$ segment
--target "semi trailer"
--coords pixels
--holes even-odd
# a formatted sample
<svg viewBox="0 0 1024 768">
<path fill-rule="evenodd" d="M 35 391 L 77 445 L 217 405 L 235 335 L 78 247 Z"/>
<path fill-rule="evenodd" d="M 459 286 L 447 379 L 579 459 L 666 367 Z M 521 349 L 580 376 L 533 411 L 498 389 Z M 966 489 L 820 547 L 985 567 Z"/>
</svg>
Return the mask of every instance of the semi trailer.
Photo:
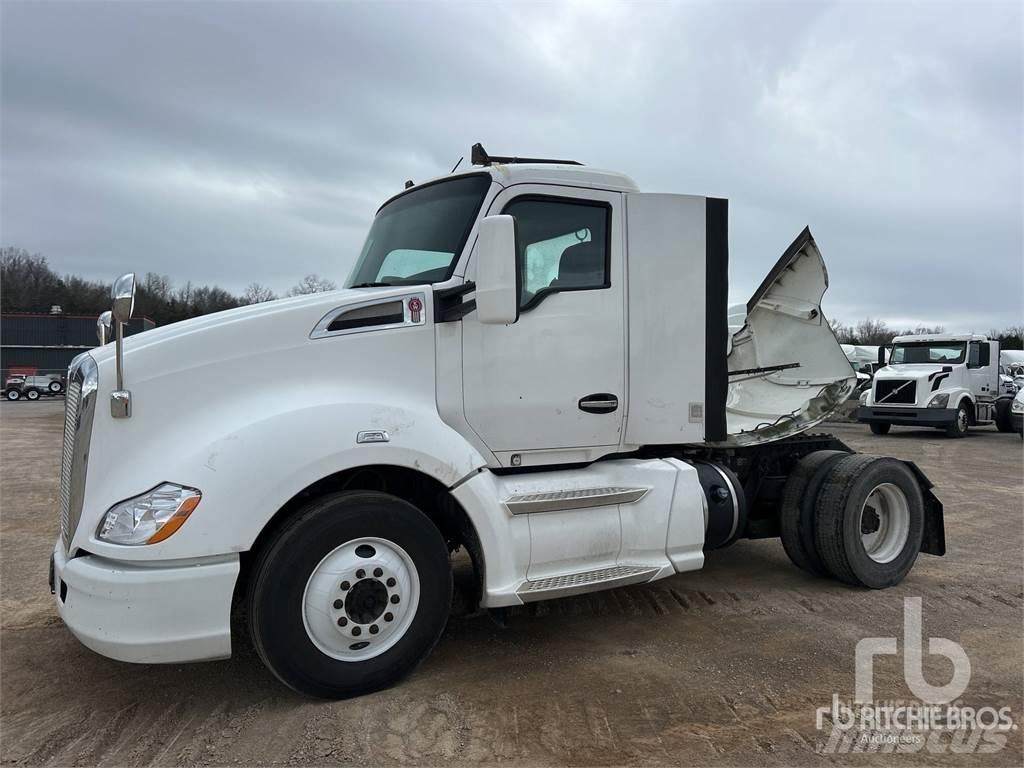
<svg viewBox="0 0 1024 768">
<path fill-rule="evenodd" d="M 115 659 L 149 664 L 226 658 L 244 631 L 267 667 L 286 685 L 315 697 L 346 697 L 386 687 L 410 672 L 442 636 L 452 600 L 451 554 L 463 548 L 473 564 L 476 606 L 496 614 L 522 604 L 661 579 L 701 568 L 709 552 L 743 539 L 779 537 L 792 562 L 809 573 L 861 588 L 887 588 L 905 578 L 920 553 L 945 554 L 943 506 L 913 462 L 856 454 L 834 437 L 812 431 L 850 396 L 857 379 L 820 309 L 829 278 L 818 246 L 807 228 L 788 247 L 746 304 L 743 322 L 730 332 L 728 312 L 728 202 L 719 198 L 641 192 L 629 177 L 565 161 L 490 156 L 476 144 L 471 168 L 404 189 L 380 206 L 345 289 L 214 313 L 123 339 L 122 327 L 134 308 L 134 276 L 127 273 L 114 283 L 112 310 L 99 319 L 101 346 L 76 358 L 69 371 L 60 491 L 60 531 L 51 558 L 51 587 L 64 622 L 87 647 Z"/>
</svg>

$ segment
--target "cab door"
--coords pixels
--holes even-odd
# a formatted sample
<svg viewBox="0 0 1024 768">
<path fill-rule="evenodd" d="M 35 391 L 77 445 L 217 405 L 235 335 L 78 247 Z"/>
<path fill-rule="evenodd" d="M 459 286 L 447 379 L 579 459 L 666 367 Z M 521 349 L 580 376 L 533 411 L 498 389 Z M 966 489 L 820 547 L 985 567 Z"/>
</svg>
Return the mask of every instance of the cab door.
<svg viewBox="0 0 1024 768">
<path fill-rule="evenodd" d="M 463 319 L 463 385 L 465 419 L 502 463 L 508 463 L 509 453 L 558 452 L 558 456 L 520 455 L 523 464 L 580 461 L 619 446 L 626 399 L 622 196 L 618 193 L 543 185 L 519 185 L 506 189 L 495 198 L 487 214 L 509 214 L 516 218 L 517 246 L 521 260 L 519 321 L 508 326 L 480 324 L 474 312 Z M 473 279 L 475 268 L 472 256 L 466 278 Z"/>
</svg>

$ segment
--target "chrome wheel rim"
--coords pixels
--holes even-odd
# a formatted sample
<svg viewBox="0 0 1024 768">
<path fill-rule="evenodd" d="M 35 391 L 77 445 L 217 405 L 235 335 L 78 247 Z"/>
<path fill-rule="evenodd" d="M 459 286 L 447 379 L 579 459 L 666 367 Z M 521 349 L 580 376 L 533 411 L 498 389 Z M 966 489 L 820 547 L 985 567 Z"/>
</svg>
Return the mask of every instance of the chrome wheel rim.
<svg viewBox="0 0 1024 768">
<path fill-rule="evenodd" d="M 868 557 L 879 564 L 891 562 L 903 551 L 909 536 L 910 522 L 909 503 L 903 491 L 893 483 L 882 483 L 874 488 L 868 495 L 861 509 L 859 522 L 862 544 Z"/>
<path fill-rule="evenodd" d="M 406 551 L 393 542 L 374 537 L 365 537 L 349 541 L 328 553 L 313 570 L 305 587 L 302 604 L 303 623 L 308 637 L 322 653 L 340 661 L 357 662 L 373 658 L 389 650 L 405 635 L 416 614 L 420 595 L 420 585 L 415 565 Z"/>
</svg>

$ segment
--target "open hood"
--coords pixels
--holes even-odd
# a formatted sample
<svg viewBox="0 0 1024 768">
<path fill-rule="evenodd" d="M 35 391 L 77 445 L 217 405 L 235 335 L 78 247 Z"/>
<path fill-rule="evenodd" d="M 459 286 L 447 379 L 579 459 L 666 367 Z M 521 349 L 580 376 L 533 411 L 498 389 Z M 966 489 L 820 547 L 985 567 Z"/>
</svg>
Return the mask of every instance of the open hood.
<svg viewBox="0 0 1024 768">
<path fill-rule="evenodd" d="M 797 434 L 815 426 L 837 410 L 857 387 L 856 375 L 821 310 L 820 303 L 829 282 L 826 267 L 809 229 L 805 228 L 778 261 L 747 303 L 745 322 L 731 336 L 728 357 L 729 383 L 726 405 L 727 436 L 724 445 L 749 445 L 776 440 Z M 737 315 L 730 310 L 730 326 L 739 326 Z"/>
</svg>

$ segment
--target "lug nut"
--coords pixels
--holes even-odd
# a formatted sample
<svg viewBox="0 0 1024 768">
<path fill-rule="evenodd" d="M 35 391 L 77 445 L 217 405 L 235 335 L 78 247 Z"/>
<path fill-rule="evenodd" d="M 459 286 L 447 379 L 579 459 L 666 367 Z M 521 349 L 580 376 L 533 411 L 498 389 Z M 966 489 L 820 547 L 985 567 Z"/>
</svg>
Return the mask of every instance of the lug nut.
<svg viewBox="0 0 1024 768">
<path fill-rule="evenodd" d="M 341 590 L 346 591 L 350 588 L 350 583 L 347 581 L 343 581 L 340 585 Z"/>
<path fill-rule="evenodd" d="M 388 622 L 392 621 L 394 617 L 392 613 L 388 612 L 384 614 L 383 618 Z"/>
<path fill-rule="evenodd" d="M 348 621 L 346 617 L 339 617 L 337 621 L 338 626 L 340 627 L 344 627 L 347 625 Z"/>
<path fill-rule="evenodd" d="M 364 578 L 365 576 L 365 572 L 363 569 L 359 569 L 356 573 L 356 577 L 360 579 Z"/>
<path fill-rule="evenodd" d="M 383 573 L 382 569 L 378 567 L 374 569 L 373 574 L 374 576 L 380 578 L 383 574 Z"/>
<path fill-rule="evenodd" d="M 361 629 L 359 626 L 355 626 L 352 630 L 352 635 L 355 636 L 359 636 L 361 633 Z"/>
<path fill-rule="evenodd" d="M 339 610 L 343 608 L 344 604 L 343 600 L 337 599 L 333 601 L 333 605 L 334 609 Z"/>
<path fill-rule="evenodd" d="M 370 625 L 369 630 L 370 634 L 377 634 L 379 630 L 377 626 L 378 625 Z"/>
<path fill-rule="evenodd" d="M 389 587 L 394 587 L 396 584 L 396 580 L 392 577 L 387 579 L 386 584 Z"/>
<path fill-rule="evenodd" d="M 401 601 L 399 595 L 395 594 L 390 597 L 390 600 L 392 604 L 397 604 Z"/>
</svg>

